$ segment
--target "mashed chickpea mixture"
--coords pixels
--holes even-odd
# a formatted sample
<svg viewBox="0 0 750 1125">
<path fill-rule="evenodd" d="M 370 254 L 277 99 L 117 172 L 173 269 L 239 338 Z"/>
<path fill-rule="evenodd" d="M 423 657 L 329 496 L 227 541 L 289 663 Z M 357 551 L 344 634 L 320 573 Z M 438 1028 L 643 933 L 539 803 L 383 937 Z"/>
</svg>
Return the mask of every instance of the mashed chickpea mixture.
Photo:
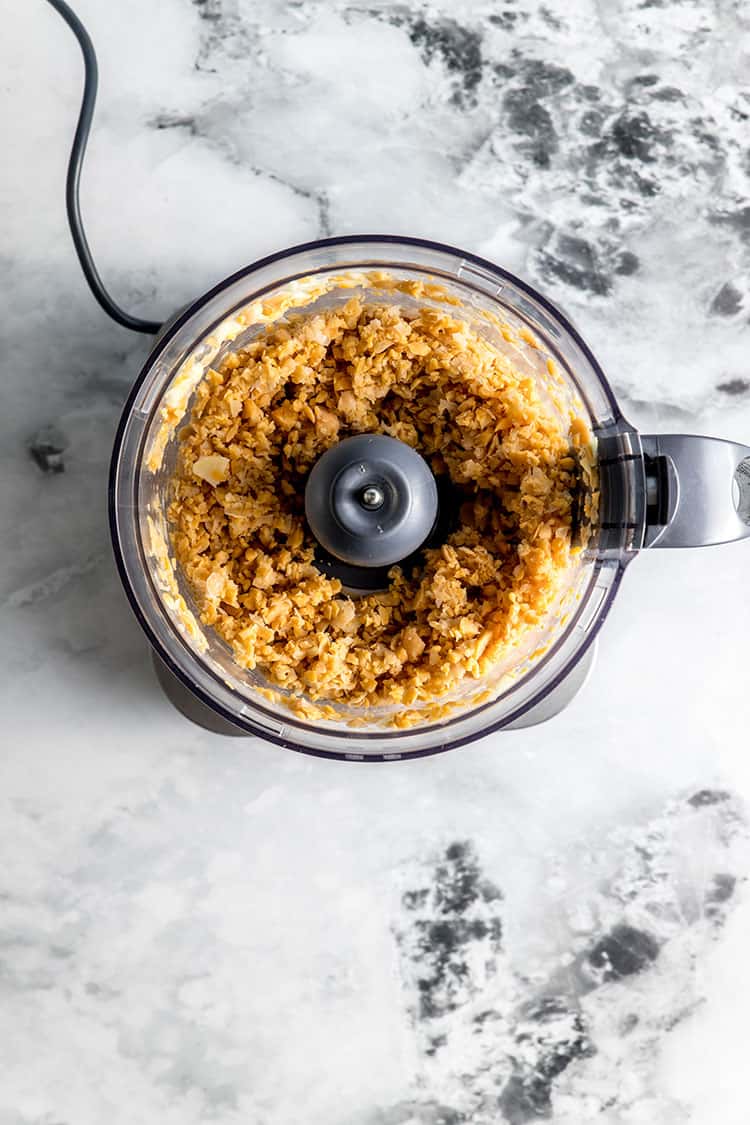
<svg viewBox="0 0 750 1125">
<path fill-rule="evenodd" d="M 585 423 L 574 419 L 568 433 L 541 399 L 534 381 L 459 318 L 432 306 L 414 310 L 366 304 L 354 297 L 341 307 L 313 316 L 288 317 L 208 371 L 197 390 L 190 423 L 180 432 L 179 456 L 170 515 L 174 551 L 201 607 L 202 621 L 226 639 L 241 667 L 260 670 L 270 683 L 306 699 L 361 707 L 430 704 L 483 675 L 542 619 L 554 601 L 570 561 L 579 450 L 589 443 Z M 422 454 L 438 478 L 448 475 L 458 497 L 456 526 L 443 545 L 427 551 L 411 571 L 393 566 L 387 590 L 353 598 L 315 567 L 315 544 L 304 518 L 304 486 L 309 471 L 326 448 L 352 434 L 378 432 L 404 441 Z"/>
</svg>

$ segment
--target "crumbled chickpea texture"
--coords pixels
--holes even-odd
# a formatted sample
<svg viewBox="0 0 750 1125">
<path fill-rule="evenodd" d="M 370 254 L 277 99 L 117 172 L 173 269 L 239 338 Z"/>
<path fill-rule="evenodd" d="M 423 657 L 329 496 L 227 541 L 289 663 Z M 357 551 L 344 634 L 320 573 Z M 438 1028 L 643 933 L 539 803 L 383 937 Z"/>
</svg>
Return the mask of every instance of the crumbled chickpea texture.
<svg viewBox="0 0 750 1125">
<path fill-rule="evenodd" d="M 356 296 L 346 304 L 316 315 L 286 317 L 208 371 L 196 391 L 190 422 L 180 431 L 178 463 L 169 513 L 174 553 L 194 592 L 204 625 L 214 628 L 231 647 L 238 665 L 262 672 L 267 684 L 300 704 L 312 701 L 366 709 L 379 706 L 429 706 L 484 676 L 545 618 L 558 596 L 574 550 L 571 539 L 581 451 L 590 439 L 581 419 L 564 426 L 541 398 L 535 379 L 460 318 L 431 306 L 410 309 L 362 303 Z M 449 476 L 456 499 L 454 524 L 444 544 L 425 550 L 415 565 L 391 568 L 387 589 L 364 596 L 350 596 L 315 566 L 315 544 L 304 518 L 304 486 L 309 471 L 326 448 L 355 433 L 384 433 L 408 443 L 424 456 L 438 479 Z"/>
</svg>

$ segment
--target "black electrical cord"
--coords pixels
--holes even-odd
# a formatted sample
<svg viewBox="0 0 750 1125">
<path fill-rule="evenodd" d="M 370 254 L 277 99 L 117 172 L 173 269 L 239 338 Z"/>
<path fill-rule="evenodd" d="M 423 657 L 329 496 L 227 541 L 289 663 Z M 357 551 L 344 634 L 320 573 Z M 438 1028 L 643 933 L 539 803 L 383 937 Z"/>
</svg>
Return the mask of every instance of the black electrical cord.
<svg viewBox="0 0 750 1125">
<path fill-rule="evenodd" d="M 67 23 L 80 45 L 84 63 L 84 86 L 79 116 L 68 165 L 66 184 L 66 208 L 72 238 L 82 270 L 93 295 L 105 312 L 117 323 L 134 331 L 152 335 L 158 333 L 162 327 L 160 323 L 142 319 L 131 315 L 119 307 L 107 291 L 96 268 L 85 234 L 80 208 L 79 191 L 80 175 L 94 112 L 98 82 L 98 66 L 93 44 L 83 24 L 64 0 L 47 0 Z"/>
</svg>

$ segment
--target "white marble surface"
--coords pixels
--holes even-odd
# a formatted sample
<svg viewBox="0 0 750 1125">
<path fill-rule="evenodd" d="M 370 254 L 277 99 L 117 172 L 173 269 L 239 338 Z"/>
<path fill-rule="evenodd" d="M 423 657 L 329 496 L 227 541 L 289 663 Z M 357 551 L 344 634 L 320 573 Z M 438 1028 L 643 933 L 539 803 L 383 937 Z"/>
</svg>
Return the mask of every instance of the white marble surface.
<svg viewBox="0 0 750 1125">
<path fill-rule="evenodd" d="M 599 665 L 585 690 L 555 723 L 412 764 L 366 767 L 309 760 L 252 740 L 227 742 L 186 724 L 161 695 L 113 568 L 105 517 L 105 470 L 119 410 L 148 345 L 105 319 L 84 286 L 65 227 L 62 183 L 82 79 L 77 47 L 59 18 L 41 2 L 2 0 L 2 384 L 0 609 L 3 653 L 0 800 L 0 1124 L 5 1125 L 198 1125 L 515 1124 L 549 1115 L 554 1124 L 747 1125 L 750 1107 L 746 1084 L 750 849 L 743 801 L 748 795 L 748 545 L 642 556 L 631 568 L 602 638 Z M 535 282 L 569 310 L 601 358 L 631 420 L 642 427 L 701 431 L 750 442 L 748 219 L 748 9 L 742 0 L 445 0 L 428 7 L 341 0 L 78 0 L 100 55 L 102 91 L 82 191 L 88 229 L 103 274 L 127 308 L 163 317 L 230 271 L 273 249 L 329 233 L 376 231 L 428 236 L 481 252 Z M 41 472 L 28 443 L 50 424 L 65 436 L 64 473 Z M 621 978 L 600 972 L 608 951 Z"/>
</svg>

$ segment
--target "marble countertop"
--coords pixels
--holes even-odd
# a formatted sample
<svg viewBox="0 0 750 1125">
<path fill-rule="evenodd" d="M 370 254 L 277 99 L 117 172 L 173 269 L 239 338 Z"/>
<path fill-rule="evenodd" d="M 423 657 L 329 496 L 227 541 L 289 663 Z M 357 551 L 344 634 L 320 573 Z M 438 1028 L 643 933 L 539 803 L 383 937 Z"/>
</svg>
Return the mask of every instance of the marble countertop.
<svg viewBox="0 0 750 1125">
<path fill-rule="evenodd" d="M 65 224 L 62 183 L 83 79 L 77 45 L 46 4 L 3 1 L 2 347 L 0 612 L 3 656 L 0 780 L 0 1121 L 5 1125 L 199 1125 L 511 1125 L 548 1118 L 556 1125 L 740 1125 L 750 1118 L 746 1080 L 750 847 L 745 799 L 750 792 L 747 543 L 690 552 L 648 551 L 631 566 L 601 639 L 598 667 L 573 705 L 552 723 L 418 762 L 373 768 L 308 759 L 254 740 L 221 740 L 185 722 L 162 696 L 114 569 L 106 523 L 106 466 L 120 409 L 149 344 L 108 321 L 85 289 Z M 100 99 L 81 192 L 89 236 L 104 278 L 128 310 L 162 318 L 233 270 L 279 247 L 334 233 L 403 232 L 472 249 L 529 279 L 569 311 L 601 360 L 630 419 L 641 428 L 703 432 L 750 443 L 750 215 L 748 11 L 742 0 L 443 0 L 427 6 L 356 0 L 78 0 L 101 59 Z"/>
</svg>

